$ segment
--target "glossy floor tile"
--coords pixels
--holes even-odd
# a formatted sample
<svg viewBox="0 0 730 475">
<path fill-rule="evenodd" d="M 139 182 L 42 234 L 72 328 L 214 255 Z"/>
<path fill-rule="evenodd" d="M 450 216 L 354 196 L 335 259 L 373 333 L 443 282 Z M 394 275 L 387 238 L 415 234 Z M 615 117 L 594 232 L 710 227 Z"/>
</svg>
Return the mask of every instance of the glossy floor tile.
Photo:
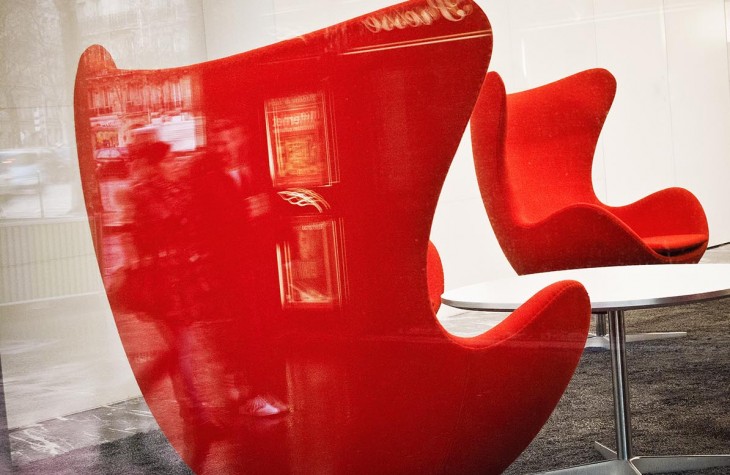
<svg viewBox="0 0 730 475">
<path fill-rule="evenodd" d="M 131 400 L 60 418 L 54 419 L 11 431 L 10 442 L 11 452 L 14 464 L 19 465 L 64 453 L 76 449 L 113 441 L 142 432 L 159 428 L 142 398 L 136 398 Z"/>
</svg>

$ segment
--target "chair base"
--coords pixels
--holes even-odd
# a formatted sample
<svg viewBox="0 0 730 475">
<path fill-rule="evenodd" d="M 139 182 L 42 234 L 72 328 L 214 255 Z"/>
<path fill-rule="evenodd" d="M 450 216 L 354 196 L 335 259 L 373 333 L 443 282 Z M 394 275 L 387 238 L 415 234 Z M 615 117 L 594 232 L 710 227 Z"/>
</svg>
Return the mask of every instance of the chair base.
<svg viewBox="0 0 730 475">
<path fill-rule="evenodd" d="M 719 467 L 730 467 L 730 454 L 712 455 L 681 455 L 659 456 L 637 456 L 627 460 L 617 460 L 615 451 L 595 441 L 594 448 L 609 460 L 600 462 L 540 473 L 546 474 L 575 475 L 589 474 L 594 475 L 638 475 L 680 472 L 694 470 L 700 470 Z"/>
</svg>

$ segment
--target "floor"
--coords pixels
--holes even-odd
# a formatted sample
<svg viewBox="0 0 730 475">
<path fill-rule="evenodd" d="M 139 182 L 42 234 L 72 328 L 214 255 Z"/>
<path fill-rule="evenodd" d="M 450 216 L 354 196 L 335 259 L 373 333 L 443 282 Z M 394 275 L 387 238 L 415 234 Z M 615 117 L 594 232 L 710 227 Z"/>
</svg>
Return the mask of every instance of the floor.
<svg viewBox="0 0 730 475">
<path fill-rule="evenodd" d="M 147 432 L 158 428 L 154 418 L 142 398 L 136 398 L 113 405 L 100 407 L 93 410 L 47 421 L 27 427 L 14 430 L 10 432 L 11 457 L 14 465 L 21 466 L 30 462 L 61 454 L 76 449 L 113 441 L 142 432 Z"/>
<path fill-rule="evenodd" d="M 136 398 L 113 405 L 105 406 L 76 414 L 13 430 L 9 434 L 10 453 L 13 465 L 21 467 L 25 464 L 64 453 L 74 449 L 101 444 L 156 429 L 157 425 L 143 399 Z M 441 321 L 444 327 L 453 333 L 467 336 L 480 333 L 497 323 L 503 314 L 492 314 L 481 312 L 466 312 L 457 315 L 446 317 Z M 703 258 L 702 263 L 730 263 L 730 244 L 709 249 Z"/>
</svg>

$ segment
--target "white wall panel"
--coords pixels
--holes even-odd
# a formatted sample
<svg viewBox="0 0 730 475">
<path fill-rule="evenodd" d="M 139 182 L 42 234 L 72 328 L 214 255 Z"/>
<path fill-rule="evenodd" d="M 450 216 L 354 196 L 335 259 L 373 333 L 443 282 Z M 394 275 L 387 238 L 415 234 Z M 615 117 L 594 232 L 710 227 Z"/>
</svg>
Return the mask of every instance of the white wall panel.
<svg viewBox="0 0 730 475">
<path fill-rule="evenodd" d="M 674 185 L 675 180 L 672 147 L 672 134 L 667 71 L 667 64 L 662 7 L 662 0 L 596 0 L 596 40 L 598 65 L 611 71 L 617 81 L 617 93 L 602 134 L 601 142 L 605 155 L 603 162 L 605 168 L 606 194 L 603 198 L 609 203 L 616 205 L 631 202 L 659 189 Z"/>
<path fill-rule="evenodd" d="M 502 0 L 476 0 L 476 2 L 483 9 L 489 20 L 493 31 L 493 50 L 489 66 L 489 70 L 499 72 L 505 79 L 513 77 L 513 68 L 514 66 L 511 53 L 512 49 L 512 34 L 509 3 Z"/>
<path fill-rule="evenodd" d="M 677 184 L 693 191 L 704 205 L 710 224 L 711 245 L 730 241 L 730 124 L 730 90 L 728 85 L 727 36 L 723 0 L 664 0 L 673 145 L 677 174 Z"/>
<path fill-rule="evenodd" d="M 391 0 L 273 0 L 276 17 L 276 29 L 279 39 L 289 38 L 317 30 L 397 3 Z"/>
<path fill-rule="evenodd" d="M 508 90 L 520 90 L 541 85 L 569 75 L 580 70 L 595 67 L 596 63 L 594 16 L 592 0 L 510 0 L 509 5 L 511 40 L 512 75 L 505 78 L 508 85 Z"/>
</svg>

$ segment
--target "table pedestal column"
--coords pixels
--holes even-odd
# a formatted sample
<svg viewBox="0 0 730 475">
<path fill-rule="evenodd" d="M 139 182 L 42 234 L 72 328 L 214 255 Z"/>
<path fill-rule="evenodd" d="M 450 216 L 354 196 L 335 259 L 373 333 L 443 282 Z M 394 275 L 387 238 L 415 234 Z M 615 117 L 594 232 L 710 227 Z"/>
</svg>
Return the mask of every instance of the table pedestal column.
<svg viewBox="0 0 730 475">
<path fill-rule="evenodd" d="M 617 458 L 621 460 L 630 460 L 632 456 L 630 408 L 630 402 L 628 381 L 625 357 L 625 331 L 623 310 L 608 311 L 609 334 L 612 365 L 612 378 L 616 434 Z"/>
</svg>

